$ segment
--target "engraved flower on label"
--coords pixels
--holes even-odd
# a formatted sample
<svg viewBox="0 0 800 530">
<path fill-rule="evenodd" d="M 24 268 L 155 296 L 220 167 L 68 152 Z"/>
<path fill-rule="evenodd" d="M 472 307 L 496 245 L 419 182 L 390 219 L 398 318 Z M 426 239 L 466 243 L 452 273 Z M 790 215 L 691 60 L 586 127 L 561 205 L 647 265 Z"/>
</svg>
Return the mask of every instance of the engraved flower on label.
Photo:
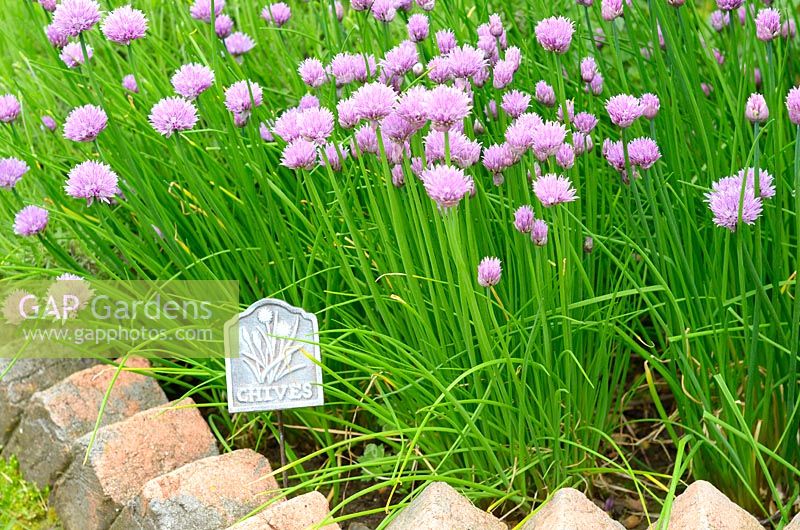
<svg viewBox="0 0 800 530">
<path fill-rule="evenodd" d="M 271 309 L 263 308 L 257 312 L 256 316 L 260 325 L 240 328 L 240 342 L 243 346 L 241 354 L 245 363 L 256 378 L 259 384 L 272 384 L 294 372 L 303 369 L 305 365 L 293 366 L 292 361 L 295 354 L 303 348 L 303 343 L 296 340 L 297 334 L 300 324 L 300 316 L 294 316 L 292 321 L 281 320 Z"/>
</svg>

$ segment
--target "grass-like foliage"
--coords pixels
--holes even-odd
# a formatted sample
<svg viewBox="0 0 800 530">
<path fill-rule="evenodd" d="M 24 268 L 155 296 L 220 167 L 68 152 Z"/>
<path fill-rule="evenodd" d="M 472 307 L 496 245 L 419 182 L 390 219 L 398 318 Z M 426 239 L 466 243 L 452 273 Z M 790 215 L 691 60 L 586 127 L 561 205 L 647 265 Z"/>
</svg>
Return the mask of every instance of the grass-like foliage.
<svg viewBox="0 0 800 530">
<path fill-rule="evenodd" d="M 599 474 L 624 478 L 643 497 L 661 499 L 678 486 L 618 442 L 630 396 L 649 400 L 657 415 L 642 419 L 671 440 L 690 477 L 709 479 L 753 513 L 787 521 L 799 491 L 798 407 L 800 176 L 797 137 L 800 103 L 788 94 L 798 70 L 794 7 L 777 1 L 775 14 L 757 2 L 720 2 L 720 7 L 660 0 L 573 2 L 440 0 L 432 11 L 394 9 L 392 1 L 376 0 L 370 12 L 329 0 L 291 1 L 291 17 L 276 3 L 264 14 L 253 1 L 231 0 L 209 23 L 194 19 L 188 1 L 133 0 L 149 21 L 145 37 L 137 39 L 135 15 L 109 17 L 68 39 L 79 60 L 91 48 L 90 61 L 69 69 L 42 30 L 70 0 L 63 0 L 54 17 L 30 0 L 6 0 L 0 20 L 0 88 L 23 102 L 20 116 L 0 127 L 0 156 L 18 158 L 31 169 L 0 193 L 0 246 L 6 278 L 72 273 L 89 278 L 239 279 L 243 306 L 263 296 L 279 297 L 319 315 L 328 406 L 291 413 L 288 429 L 320 449 L 291 456 L 297 488 L 335 488 L 335 513 L 360 496 L 389 488 L 393 505 L 428 480 L 443 479 L 467 488 L 481 505 L 518 519 L 557 488 L 571 483 L 591 488 Z M 223 362 L 182 360 L 160 365 L 158 375 L 213 405 L 224 403 Z M 263 445 L 270 416 L 227 416 L 222 409 L 211 414 L 212 425 L 225 445 Z M 176 95 L 171 76 L 187 62 L 213 69 L 214 81 L 193 100 L 162 100 Z M 213 29 L 228 15 L 246 35 L 220 40 Z M 178 90 L 189 97 L 206 85 L 197 71 Z M 39 205 L 48 213 L 29 211 L 13 225 L 19 209 Z M 138 92 L 122 87 L 125 75 L 134 75 Z M 73 108 L 99 106 L 106 118 L 89 108 L 66 120 Z M 104 12 L 122 6 L 123 0 L 102 0 Z M 46 114 L 58 123 L 52 133 L 40 120 Z"/>
</svg>

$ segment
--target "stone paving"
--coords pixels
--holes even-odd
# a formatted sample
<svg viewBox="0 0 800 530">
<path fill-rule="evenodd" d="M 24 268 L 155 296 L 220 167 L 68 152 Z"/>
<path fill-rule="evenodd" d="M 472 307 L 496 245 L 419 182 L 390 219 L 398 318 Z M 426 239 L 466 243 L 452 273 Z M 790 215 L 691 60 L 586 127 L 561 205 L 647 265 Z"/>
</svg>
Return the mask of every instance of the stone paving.
<svg viewBox="0 0 800 530">
<path fill-rule="evenodd" d="M 252 450 L 242 449 L 220 455 L 214 436 L 191 398 L 170 403 L 155 380 L 130 369 L 146 370 L 150 365 L 143 359 L 129 358 L 124 369 L 117 373 L 116 365 L 84 360 L 28 359 L 12 364 L 0 358 L 0 362 L 0 423 L 0 456 L 17 456 L 23 477 L 41 486 L 53 485 L 51 500 L 65 530 L 342 530 L 331 515 L 328 499 L 318 491 L 287 499 L 280 489 L 268 460 Z M 473 505 L 466 497 L 444 482 L 431 482 L 404 507 L 391 514 L 381 527 L 387 530 L 510 530 L 507 523 Z M 764 530 L 757 520 L 706 481 L 696 481 L 674 500 L 668 522 L 655 521 L 648 530 Z M 577 490 L 563 487 L 513 530 L 624 530 L 623 526 Z M 799 514 L 784 530 L 800 530 Z M 355 522 L 347 530 L 371 530 Z M 106 399 L 111 382 L 115 383 Z"/>
</svg>

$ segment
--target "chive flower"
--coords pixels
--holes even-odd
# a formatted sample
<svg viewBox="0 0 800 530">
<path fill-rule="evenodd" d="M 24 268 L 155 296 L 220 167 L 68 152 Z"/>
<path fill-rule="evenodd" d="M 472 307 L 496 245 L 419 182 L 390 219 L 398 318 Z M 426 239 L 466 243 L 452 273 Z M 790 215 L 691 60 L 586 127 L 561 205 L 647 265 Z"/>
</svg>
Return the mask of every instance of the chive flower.
<svg viewBox="0 0 800 530">
<path fill-rule="evenodd" d="M 474 183 L 471 177 L 467 176 L 462 169 L 456 167 L 445 165 L 436 165 L 422 172 L 422 180 L 426 191 L 430 198 L 435 201 L 441 210 L 447 211 L 457 206 L 462 199 L 474 190 Z"/>
<path fill-rule="evenodd" d="M 112 42 L 123 45 L 129 45 L 134 40 L 140 39 L 144 37 L 148 29 L 148 22 L 146 17 L 142 11 L 133 8 L 129 5 L 125 5 L 110 12 L 102 22 L 101 29 L 106 38 Z"/>
<path fill-rule="evenodd" d="M 117 174 L 106 164 L 94 161 L 87 161 L 77 165 L 71 169 L 64 189 L 67 194 L 74 198 L 86 199 L 88 207 L 92 204 L 94 200 L 105 203 L 110 203 L 111 199 L 120 193 Z"/>
<path fill-rule="evenodd" d="M 64 125 L 64 137 L 75 142 L 91 142 L 95 140 L 102 131 L 106 128 L 108 119 L 104 110 L 97 106 L 89 104 L 73 109 L 70 113 L 67 118 Z"/>
<path fill-rule="evenodd" d="M 7 189 L 11 189 L 15 187 L 18 182 L 29 169 L 27 163 L 16 158 L 11 157 L 0 159 L 0 188 Z"/>
<path fill-rule="evenodd" d="M 161 100 L 154 105 L 149 116 L 149 122 L 156 131 L 165 137 L 169 137 L 176 132 L 188 130 L 192 129 L 196 124 L 198 120 L 197 109 L 193 103 L 181 97 L 168 97 Z"/>
<path fill-rule="evenodd" d="M 538 22 L 535 28 L 535 33 L 537 40 L 542 47 L 547 51 L 559 54 L 563 54 L 567 52 L 570 46 L 575 28 L 573 23 L 570 19 L 559 16 L 557 17 L 549 17 Z"/>
<path fill-rule="evenodd" d="M 61 33 L 71 37 L 77 37 L 83 32 L 90 29 L 99 22 L 101 17 L 99 4 L 94 0 L 62 0 L 53 13 L 53 24 Z"/>
<path fill-rule="evenodd" d="M 769 110 L 764 96 L 758 93 L 754 93 L 749 96 L 745 106 L 745 117 L 752 123 L 765 123 L 769 117 Z"/>
<path fill-rule="evenodd" d="M 14 231 L 17 235 L 29 237 L 40 233 L 46 228 L 49 219 L 49 215 L 48 211 L 40 207 L 31 205 L 23 208 L 16 214 L 13 227 Z"/>
<path fill-rule="evenodd" d="M 21 104 L 15 96 L 11 94 L 0 95 L 0 122 L 7 123 L 12 123 L 18 118 L 21 112 Z"/>
<path fill-rule="evenodd" d="M 537 178 L 533 183 L 533 191 L 537 198 L 545 207 L 549 207 L 563 203 L 572 202 L 577 199 L 576 192 L 568 178 L 551 173 Z"/>
<path fill-rule="evenodd" d="M 214 72 L 205 65 L 190 63 L 180 67 L 171 78 L 171 82 L 176 93 L 189 100 L 193 100 L 213 85 L 215 78 Z"/>
<path fill-rule="evenodd" d="M 262 18 L 269 23 L 279 27 L 281 27 L 289 21 L 291 17 L 291 9 L 285 2 L 278 2 L 265 6 L 261 13 Z"/>
<path fill-rule="evenodd" d="M 487 288 L 497 285 L 501 281 L 502 270 L 501 261 L 495 257 L 484 257 L 478 265 L 477 280 L 480 286 Z"/>
</svg>

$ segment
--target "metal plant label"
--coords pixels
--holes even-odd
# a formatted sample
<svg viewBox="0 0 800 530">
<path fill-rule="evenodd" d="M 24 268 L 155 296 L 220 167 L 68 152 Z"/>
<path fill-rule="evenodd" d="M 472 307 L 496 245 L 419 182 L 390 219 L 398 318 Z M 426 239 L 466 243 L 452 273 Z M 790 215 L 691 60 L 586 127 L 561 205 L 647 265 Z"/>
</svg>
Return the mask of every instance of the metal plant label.
<svg viewBox="0 0 800 530">
<path fill-rule="evenodd" d="M 255 303 L 226 324 L 225 330 L 226 352 L 226 369 L 229 412 L 242 412 L 286 409 L 322 405 L 324 401 L 322 382 L 321 358 L 318 343 L 318 323 L 315 315 L 276 299 L 264 299 Z"/>
</svg>

